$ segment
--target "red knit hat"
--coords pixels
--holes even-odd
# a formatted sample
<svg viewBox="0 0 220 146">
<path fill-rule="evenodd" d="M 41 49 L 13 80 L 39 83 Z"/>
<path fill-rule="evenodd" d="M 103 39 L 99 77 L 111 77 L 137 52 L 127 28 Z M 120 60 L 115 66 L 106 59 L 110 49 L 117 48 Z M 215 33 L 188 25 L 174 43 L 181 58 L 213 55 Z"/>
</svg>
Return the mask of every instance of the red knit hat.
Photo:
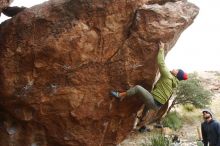
<svg viewBox="0 0 220 146">
<path fill-rule="evenodd" d="M 186 74 L 183 70 L 179 69 L 178 68 L 178 72 L 176 76 L 178 79 L 178 80 L 182 81 L 180 80 L 187 80 L 188 78 L 187 72 Z"/>
</svg>

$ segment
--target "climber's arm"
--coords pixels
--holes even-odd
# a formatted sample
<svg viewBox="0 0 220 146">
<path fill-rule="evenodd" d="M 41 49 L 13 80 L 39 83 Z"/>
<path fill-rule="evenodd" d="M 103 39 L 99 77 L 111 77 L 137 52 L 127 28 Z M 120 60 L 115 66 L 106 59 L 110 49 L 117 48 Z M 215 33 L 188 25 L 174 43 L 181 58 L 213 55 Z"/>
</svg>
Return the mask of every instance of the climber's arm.
<svg viewBox="0 0 220 146">
<path fill-rule="evenodd" d="M 159 68 L 160 73 L 162 77 L 169 77 L 170 76 L 170 72 L 167 67 L 165 63 L 164 54 L 164 43 L 160 42 L 158 55 L 157 56 L 157 61 Z"/>
</svg>

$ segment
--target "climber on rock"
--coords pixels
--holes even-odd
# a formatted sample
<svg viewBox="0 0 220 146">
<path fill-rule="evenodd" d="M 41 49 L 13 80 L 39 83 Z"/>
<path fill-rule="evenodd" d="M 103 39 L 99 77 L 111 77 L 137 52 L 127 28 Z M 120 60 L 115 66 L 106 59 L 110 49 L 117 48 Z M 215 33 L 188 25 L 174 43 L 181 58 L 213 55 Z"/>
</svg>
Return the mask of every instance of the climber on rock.
<svg viewBox="0 0 220 146">
<path fill-rule="evenodd" d="M 2 10 L 2 13 L 7 16 L 10 17 L 12 17 L 16 15 L 25 9 L 27 8 L 25 7 L 21 6 L 23 7 L 14 6 L 12 7 L 7 7 Z"/>
<path fill-rule="evenodd" d="M 141 98 L 145 105 L 145 108 L 140 118 L 139 117 L 140 122 L 144 117 L 149 109 L 153 109 L 157 110 L 158 109 L 168 101 L 171 96 L 173 92 L 173 89 L 178 86 L 179 81 L 183 80 L 187 80 L 188 76 L 183 70 L 179 69 L 174 69 L 171 71 L 169 71 L 165 63 L 164 58 L 164 43 L 160 42 L 159 47 L 159 51 L 157 57 L 157 61 L 159 68 L 160 75 L 161 75 L 159 79 L 155 85 L 152 91 L 150 92 L 141 86 L 137 85 L 124 92 L 112 91 L 111 90 L 111 95 L 119 99 L 129 96 L 137 95 Z M 142 126 L 139 130 L 141 132 L 146 130 L 146 126 Z"/>
</svg>

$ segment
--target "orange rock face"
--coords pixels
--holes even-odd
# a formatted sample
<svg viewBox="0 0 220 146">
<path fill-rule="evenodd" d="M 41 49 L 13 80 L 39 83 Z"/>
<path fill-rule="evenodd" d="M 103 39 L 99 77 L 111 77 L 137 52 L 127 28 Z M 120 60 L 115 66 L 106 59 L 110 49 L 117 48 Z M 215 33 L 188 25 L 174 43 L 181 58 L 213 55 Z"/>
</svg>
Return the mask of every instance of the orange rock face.
<svg viewBox="0 0 220 146">
<path fill-rule="evenodd" d="M 0 13 L 3 11 L 1 10 L 8 6 L 14 1 L 12 0 L 0 0 Z"/>
<path fill-rule="evenodd" d="M 198 13 L 199 9 L 194 5 L 190 3 L 181 1 L 173 2 L 168 2 L 161 5 L 155 4 L 147 4 L 148 0 L 135 0 L 131 1 L 121 0 L 97 0 L 93 1 L 81 0 L 54 0 L 25 10 L 9 20 L 0 25 L 0 130 L 0 145 L 9 146 L 11 145 L 22 146 L 106 146 L 115 145 L 123 140 L 129 133 L 132 129 L 137 111 L 141 108 L 142 103 L 138 98 L 134 97 L 127 98 L 120 102 L 109 95 L 109 92 L 114 89 L 123 91 L 134 85 L 139 84 L 150 90 L 154 82 L 155 77 L 157 73 L 157 67 L 155 57 L 157 54 L 159 41 L 161 40 L 166 43 L 166 52 L 169 51 L 176 42 L 181 33 L 185 29 L 191 24 Z"/>
</svg>

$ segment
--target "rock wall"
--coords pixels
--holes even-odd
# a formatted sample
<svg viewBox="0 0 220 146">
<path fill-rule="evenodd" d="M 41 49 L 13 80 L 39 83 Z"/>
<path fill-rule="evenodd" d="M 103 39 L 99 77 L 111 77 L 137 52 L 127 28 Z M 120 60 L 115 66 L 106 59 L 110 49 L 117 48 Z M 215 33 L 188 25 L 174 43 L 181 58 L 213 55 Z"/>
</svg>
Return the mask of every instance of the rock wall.
<svg viewBox="0 0 220 146">
<path fill-rule="evenodd" d="M 194 5 L 185 1 L 170 2 L 164 1 L 130 0 L 95 0 L 91 1 L 85 0 L 53 0 L 31 8 L 26 9 L 11 19 L 6 21 L 0 25 L 0 123 L 0 145 L 9 146 L 13 145 L 20 146 L 97 146 L 106 146 L 115 145 L 123 140 L 129 133 L 132 129 L 136 114 L 143 102 L 136 97 L 127 98 L 120 102 L 109 95 L 109 91 L 115 89 L 123 91 L 134 85 L 139 84 L 150 90 L 152 88 L 157 71 L 157 67 L 155 58 L 157 54 L 159 41 L 161 40 L 166 43 L 166 54 L 176 42 L 181 33 L 191 24 L 198 13 L 199 9 Z"/>
<path fill-rule="evenodd" d="M 0 13 L 2 12 L 2 8 L 3 10 L 4 8 L 9 6 L 13 1 L 14 0 L 0 0 Z"/>
</svg>

